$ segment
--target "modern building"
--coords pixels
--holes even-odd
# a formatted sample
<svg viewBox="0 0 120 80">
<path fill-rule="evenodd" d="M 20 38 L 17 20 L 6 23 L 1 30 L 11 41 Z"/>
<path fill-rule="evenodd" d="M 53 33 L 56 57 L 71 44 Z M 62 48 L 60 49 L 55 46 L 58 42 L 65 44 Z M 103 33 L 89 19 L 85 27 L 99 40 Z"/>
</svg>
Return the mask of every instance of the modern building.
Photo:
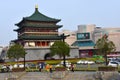
<svg viewBox="0 0 120 80">
<path fill-rule="evenodd" d="M 66 37 L 65 42 L 66 42 L 71 46 L 76 40 L 76 31 L 65 30 L 61 30 L 63 31 L 59 32 L 60 35 L 64 33 L 65 35 L 69 35 L 70 36 Z"/>
<path fill-rule="evenodd" d="M 77 29 L 76 38 L 77 36 L 76 41 L 71 45 L 74 46 L 78 46 L 79 48 L 79 57 L 89 57 L 93 55 L 94 49 L 94 43 L 95 45 L 94 40 L 93 34 L 95 27 L 95 25 L 94 24 L 91 24 L 87 25 L 78 25 L 78 31 Z"/>
<path fill-rule="evenodd" d="M 96 25 L 94 24 L 91 24 L 87 25 L 78 25 L 78 28 L 76 36 L 77 37 L 76 41 L 71 45 L 74 46 L 78 46 L 79 48 L 79 57 L 89 57 L 95 54 L 94 50 L 95 52 L 94 46 L 96 42 L 99 38 L 102 38 L 102 36 L 106 35 L 104 34 L 108 35 L 108 39 L 114 43 L 116 47 L 116 51 L 113 53 L 118 53 L 119 55 L 120 51 L 120 28 L 108 28 L 96 27 Z"/>
<path fill-rule="evenodd" d="M 1 47 L 0 45 L 0 56 L 1 54 L 1 53 L 3 49 L 2 45 Z"/>
<path fill-rule="evenodd" d="M 108 34 L 108 38 L 111 42 L 112 40 L 115 45 L 116 47 L 116 52 L 120 53 L 120 28 L 114 28 L 116 27 L 112 28 L 106 28 L 96 27 L 94 31 L 94 34 L 93 35 L 95 39 L 94 38 L 95 42 L 95 44 L 97 40 L 106 34 L 107 36 Z"/>
<path fill-rule="evenodd" d="M 0 46 L 0 60 L 4 60 L 7 59 L 7 51 L 8 47 L 7 46 L 5 47 Z"/>
</svg>

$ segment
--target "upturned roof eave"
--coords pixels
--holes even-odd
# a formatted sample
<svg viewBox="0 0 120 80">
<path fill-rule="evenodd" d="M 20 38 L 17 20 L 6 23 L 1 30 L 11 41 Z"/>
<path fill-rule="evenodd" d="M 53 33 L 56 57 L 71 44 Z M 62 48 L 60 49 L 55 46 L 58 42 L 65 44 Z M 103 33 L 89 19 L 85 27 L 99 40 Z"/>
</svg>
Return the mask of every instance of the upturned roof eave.
<svg viewBox="0 0 120 80">
<path fill-rule="evenodd" d="M 14 25 L 17 26 L 18 26 L 26 20 L 24 16 L 23 19 L 19 22 Z"/>
<path fill-rule="evenodd" d="M 61 19 L 53 20 L 39 20 L 35 19 L 37 20 L 34 19 L 30 19 L 26 17 L 25 20 L 29 21 L 33 21 L 44 22 L 53 22 L 57 23 L 61 21 Z"/>
<path fill-rule="evenodd" d="M 62 20 L 60 19 L 52 18 L 47 16 L 43 14 L 38 11 L 38 8 L 35 8 L 35 12 L 30 16 L 26 17 L 22 17 L 24 18 L 20 21 L 21 22 L 14 24 L 19 27 L 21 23 L 23 23 L 25 21 L 32 21 L 45 22 L 51 22 L 58 23 L 58 22 Z"/>
<path fill-rule="evenodd" d="M 61 37 L 59 36 L 50 36 L 52 37 L 48 36 L 47 37 L 45 36 L 32 36 L 34 37 L 30 36 L 23 36 L 20 38 L 18 39 L 31 40 L 61 40 Z"/>
<path fill-rule="evenodd" d="M 46 22 L 53 22 L 57 23 L 58 22 L 62 20 L 60 19 L 59 19 L 56 21 L 45 21 L 41 20 L 43 21 L 35 20 L 31 20 L 24 17 L 23 18 L 20 22 L 15 24 L 15 26 L 18 26 L 25 21 L 33 21 Z"/>
</svg>

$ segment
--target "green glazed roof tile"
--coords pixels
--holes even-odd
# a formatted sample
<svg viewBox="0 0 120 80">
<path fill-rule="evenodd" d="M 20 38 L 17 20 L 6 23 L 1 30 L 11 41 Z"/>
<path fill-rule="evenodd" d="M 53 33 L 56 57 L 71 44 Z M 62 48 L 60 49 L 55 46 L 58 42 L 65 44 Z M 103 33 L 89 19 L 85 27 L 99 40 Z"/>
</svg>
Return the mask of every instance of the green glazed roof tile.
<svg viewBox="0 0 120 80">
<path fill-rule="evenodd" d="M 87 40 L 89 41 L 76 41 L 71 45 L 74 46 L 82 47 L 89 46 L 94 46 L 96 44 L 91 40 Z"/>
<path fill-rule="evenodd" d="M 61 20 L 59 19 L 51 18 L 47 16 L 46 16 L 38 11 L 38 8 L 36 8 L 35 11 L 31 16 L 23 18 L 26 20 L 39 21 L 48 21 L 59 22 Z"/>
<path fill-rule="evenodd" d="M 21 26 L 33 27 L 41 27 L 45 28 L 54 27 L 52 28 L 57 27 L 58 27 L 58 28 L 63 26 L 61 25 L 45 25 L 33 24 L 24 24 Z"/>
</svg>

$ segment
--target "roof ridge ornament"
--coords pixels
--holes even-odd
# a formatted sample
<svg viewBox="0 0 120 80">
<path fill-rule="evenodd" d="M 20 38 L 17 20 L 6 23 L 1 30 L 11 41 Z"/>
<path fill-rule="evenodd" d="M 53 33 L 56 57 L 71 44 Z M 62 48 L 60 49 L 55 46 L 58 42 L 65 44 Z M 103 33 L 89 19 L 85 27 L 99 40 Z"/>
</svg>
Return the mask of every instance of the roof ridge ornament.
<svg viewBox="0 0 120 80">
<path fill-rule="evenodd" d="M 38 5 L 36 3 L 35 8 L 39 9 L 38 8 Z"/>
</svg>

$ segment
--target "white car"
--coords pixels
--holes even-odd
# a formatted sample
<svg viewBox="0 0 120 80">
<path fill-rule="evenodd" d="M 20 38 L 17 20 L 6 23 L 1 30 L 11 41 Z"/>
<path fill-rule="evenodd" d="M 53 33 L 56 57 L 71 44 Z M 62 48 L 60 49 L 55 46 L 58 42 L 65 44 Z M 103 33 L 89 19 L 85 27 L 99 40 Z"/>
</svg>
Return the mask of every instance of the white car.
<svg viewBox="0 0 120 80">
<path fill-rule="evenodd" d="M 72 64 L 68 61 L 65 61 L 66 65 L 66 67 L 70 67 L 71 65 Z M 64 64 L 64 61 L 61 61 L 60 64 L 57 64 L 56 67 L 60 66 Z"/>
<path fill-rule="evenodd" d="M 70 67 L 71 65 L 72 64 L 68 61 L 65 61 L 65 64 L 66 62 L 66 67 Z M 61 61 L 60 65 L 61 63 L 63 66 L 64 62 L 64 61 Z"/>
<path fill-rule="evenodd" d="M 24 68 L 24 64 L 20 63 L 16 64 L 15 65 L 14 63 L 13 68 Z"/>
<path fill-rule="evenodd" d="M 108 67 L 109 66 L 115 67 L 120 66 L 120 62 L 115 61 L 111 61 L 108 63 Z"/>
<path fill-rule="evenodd" d="M 79 64 L 84 64 L 85 62 L 86 61 L 80 60 L 76 63 Z"/>
<path fill-rule="evenodd" d="M 95 64 L 95 62 L 93 61 L 88 61 L 87 65 L 88 64 Z"/>
<path fill-rule="evenodd" d="M 76 63 L 78 64 L 95 64 L 95 62 L 93 61 L 81 60 Z"/>
</svg>

